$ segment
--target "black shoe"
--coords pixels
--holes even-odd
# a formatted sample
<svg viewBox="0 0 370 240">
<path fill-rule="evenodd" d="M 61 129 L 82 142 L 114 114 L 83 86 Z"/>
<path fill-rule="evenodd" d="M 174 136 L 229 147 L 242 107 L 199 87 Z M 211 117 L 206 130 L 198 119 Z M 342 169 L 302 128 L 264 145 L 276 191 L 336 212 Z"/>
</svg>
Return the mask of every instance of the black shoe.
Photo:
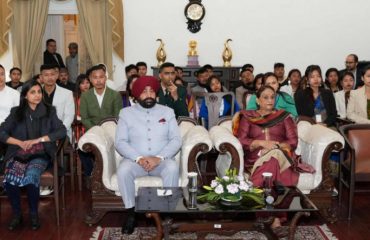
<svg viewBox="0 0 370 240">
<path fill-rule="evenodd" d="M 133 233 L 135 228 L 137 224 L 136 222 L 135 215 L 129 214 L 127 218 L 126 222 L 124 226 L 122 226 L 122 231 L 121 229 L 122 234 L 131 234 Z"/>
<path fill-rule="evenodd" d="M 12 231 L 18 227 L 23 223 L 23 220 L 22 215 L 18 215 L 14 216 L 8 226 L 8 228 L 11 232 Z"/>
<path fill-rule="evenodd" d="M 40 223 L 38 215 L 36 214 L 37 215 L 32 215 L 30 216 L 31 222 L 31 226 L 32 230 L 36 230 L 40 228 Z"/>
</svg>

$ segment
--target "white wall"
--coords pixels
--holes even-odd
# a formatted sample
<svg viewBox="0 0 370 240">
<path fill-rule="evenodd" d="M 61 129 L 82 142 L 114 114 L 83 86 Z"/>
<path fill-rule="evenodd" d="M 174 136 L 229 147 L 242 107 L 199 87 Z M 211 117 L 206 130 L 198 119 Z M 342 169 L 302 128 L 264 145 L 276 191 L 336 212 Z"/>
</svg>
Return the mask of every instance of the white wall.
<svg viewBox="0 0 370 240">
<path fill-rule="evenodd" d="M 167 60 L 182 66 L 186 65 L 189 40 L 193 39 L 198 42 L 198 48 L 199 60 L 201 65 L 209 63 L 215 66 L 221 66 L 223 62 L 221 57 L 224 41 L 228 38 L 234 39 L 230 44 L 233 53 L 232 65 L 238 66 L 251 62 L 255 67 L 255 73 L 270 71 L 275 62 L 284 62 L 287 70 L 297 67 L 303 72 L 307 65 L 315 63 L 321 65 L 324 71 L 329 67 L 343 68 L 344 64 L 344 58 L 349 53 L 356 53 L 361 60 L 370 60 L 370 23 L 368 16 L 370 9 L 370 1 L 366 0 L 229 0 L 203 0 L 206 12 L 201 31 L 195 34 L 188 32 L 184 11 L 187 0 L 124 0 L 125 64 L 114 54 L 113 58 L 114 78 L 118 86 L 126 81 L 124 71 L 125 65 L 143 60 L 150 66 L 155 66 L 157 62 L 155 55 L 159 44 L 155 40 L 161 37 L 164 41 L 167 54 Z M 49 14 L 77 13 L 74 0 L 69 0 L 65 8 L 51 1 Z M 0 58 L 0 62 L 9 70 L 12 65 L 12 58 L 10 52 Z"/>
<path fill-rule="evenodd" d="M 271 71 L 275 62 L 284 62 L 287 70 L 297 67 L 303 72 L 308 64 L 320 64 L 324 71 L 329 67 L 344 68 L 344 57 L 349 53 L 357 53 L 360 59 L 370 60 L 370 23 L 368 16 L 370 9 L 370 0 L 364 0 L 259 0 L 202 0 L 206 12 L 201 31 L 195 34 L 188 31 L 184 11 L 187 0 L 124 0 L 125 52 L 125 60 L 127 64 L 143 60 L 151 66 L 157 65 L 155 55 L 159 44 L 155 40 L 161 37 L 166 44 L 167 60 L 182 66 L 186 65 L 189 40 L 193 39 L 198 42 L 199 61 L 201 65 L 208 63 L 218 67 L 223 64 L 221 56 L 224 42 L 228 37 L 234 40 L 230 43 L 233 54 L 232 65 L 240 66 L 246 63 L 252 63 L 255 67 L 255 72 Z"/>
</svg>

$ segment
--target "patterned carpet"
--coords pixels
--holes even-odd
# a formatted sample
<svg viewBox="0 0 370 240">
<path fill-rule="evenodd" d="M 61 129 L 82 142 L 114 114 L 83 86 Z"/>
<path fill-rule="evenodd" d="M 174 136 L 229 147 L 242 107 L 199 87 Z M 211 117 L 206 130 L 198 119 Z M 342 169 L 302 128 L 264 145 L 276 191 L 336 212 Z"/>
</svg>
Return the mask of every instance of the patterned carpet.
<svg viewBox="0 0 370 240">
<path fill-rule="evenodd" d="M 137 227 L 132 235 L 122 235 L 119 228 L 105 228 L 97 227 L 97 229 L 94 233 L 90 240 L 147 240 L 151 239 L 157 233 L 154 227 Z M 329 228 L 325 225 L 317 226 L 298 226 L 297 231 L 295 237 L 296 240 L 338 240 L 331 232 Z M 205 239 L 214 240 L 268 240 L 263 234 L 256 231 L 241 231 L 229 236 L 225 235 L 210 234 L 206 235 Z M 170 240 L 188 240 L 197 239 L 197 233 L 176 233 L 170 235 Z"/>
</svg>

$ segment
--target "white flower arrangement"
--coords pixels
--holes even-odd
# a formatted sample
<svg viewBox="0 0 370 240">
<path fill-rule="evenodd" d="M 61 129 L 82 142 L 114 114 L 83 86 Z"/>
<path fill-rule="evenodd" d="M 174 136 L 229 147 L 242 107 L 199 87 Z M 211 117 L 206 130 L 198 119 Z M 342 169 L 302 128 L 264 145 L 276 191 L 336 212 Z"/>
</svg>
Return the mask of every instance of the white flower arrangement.
<svg viewBox="0 0 370 240">
<path fill-rule="evenodd" d="M 263 196 L 263 192 L 261 189 L 253 188 L 253 184 L 249 181 L 245 180 L 243 176 L 237 175 L 237 169 L 230 169 L 226 171 L 226 175 L 221 178 L 217 177 L 211 182 L 210 186 L 203 186 L 203 188 L 209 192 L 198 196 L 198 200 L 202 201 L 215 202 L 221 199 L 228 201 L 235 202 L 242 200 L 250 199 L 259 205 L 264 205 Z"/>
</svg>

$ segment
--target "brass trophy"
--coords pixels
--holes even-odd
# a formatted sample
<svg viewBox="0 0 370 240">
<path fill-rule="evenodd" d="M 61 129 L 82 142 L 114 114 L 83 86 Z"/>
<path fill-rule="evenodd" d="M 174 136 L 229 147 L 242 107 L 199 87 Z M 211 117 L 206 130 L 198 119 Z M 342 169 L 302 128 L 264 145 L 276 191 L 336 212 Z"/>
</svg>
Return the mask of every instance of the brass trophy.
<svg viewBox="0 0 370 240">
<path fill-rule="evenodd" d="M 233 40 L 231 39 L 227 39 L 224 45 L 225 46 L 222 56 L 224 63 L 224 67 L 230 67 L 231 65 L 230 60 L 231 62 L 232 56 L 232 52 L 228 44 L 230 40 L 231 41 Z"/>
<path fill-rule="evenodd" d="M 197 42 L 195 40 L 191 40 L 190 42 L 189 40 L 189 49 L 190 47 L 188 54 L 188 56 L 197 56 L 197 52 L 196 48 L 197 46 Z"/>
<path fill-rule="evenodd" d="M 155 41 L 159 41 L 160 43 L 160 45 L 158 49 L 157 48 L 156 57 L 158 62 L 157 66 L 159 67 L 165 62 L 166 58 L 166 53 L 164 49 L 164 44 L 162 40 L 163 39 L 158 39 Z"/>
<path fill-rule="evenodd" d="M 189 46 L 188 57 L 188 61 L 187 66 L 199 66 L 197 50 L 196 51 L 197 43 L 195 40 L 191 40 L 190 42 L 189 40 Z"/>
</svg>

